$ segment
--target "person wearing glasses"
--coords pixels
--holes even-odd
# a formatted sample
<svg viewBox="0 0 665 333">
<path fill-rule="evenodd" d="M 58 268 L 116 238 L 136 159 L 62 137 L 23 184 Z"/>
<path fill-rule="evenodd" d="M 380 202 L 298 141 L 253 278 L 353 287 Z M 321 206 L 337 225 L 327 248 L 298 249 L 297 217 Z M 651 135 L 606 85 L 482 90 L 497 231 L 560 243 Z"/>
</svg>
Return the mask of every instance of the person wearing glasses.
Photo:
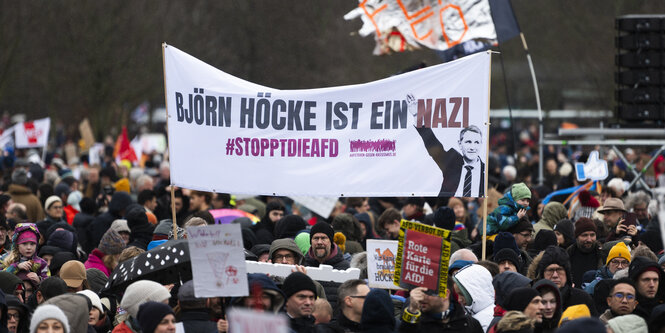
<svg viewBox="0 0 665 333">
<path fill-rule="evenodd" d="M 630 251 L 624 242 L 617 242 L 611 249 L 606 260 L 606 265 L 597 270 L 595 276 L 594 280 L 585 286 L 584 290 L 591 295 L 594 295 L 596 286 L 601 280 L 612 279 L 614 275 L 618 270 L 628 268 L 631 261 L 631 255 Z"/>
<path fill-rule="evenodd" d="M 332 323 L 334 325 L 345 332 L 361 332 L 361 317 L 365 298 L 370 291 L 370 289 L 364 280 L 356 279 L 352 279 L 346 281 L 340 285 L 337 292 L 338 294 L 338 302 L 339 310 L 336 317 Z"/>
<path fill-rule="evenodd" d="M 546 279 L 552 282 L 558 287 L 561 294 L 561 299 L 562 309 L 565 309 L 572 305 L 583 304 L 588 307 L 592 316 L 598 316 L 594 303 L 590 295 L 578 288 L 573 288 L 572 281 L 571 261 L 566 251 L 555 245 L 550 245 L 537 257 L 534 260 L 529 268 L 529 272 L 528 277 L 535 280 Z"/>
<path fill-rule="evenodd" d="M 54 195 L 47 198 L 45 202 L 44 209 L 46 213 L 46 218 L 43 220 L 36 223 L 38 229 L 41 235 L 45 235 L 50 227 L 54 225 L 59 222 L 66 222 L 63 217 L 64 213 L 64 207 L 62 199 Z M 44 239 L 44 243 L 47 241 Z"/>
<path fill-rule="evenodd" d="M 607 303 L 609 307 L 599 318 L 601 320 L 606 323 L 611 319 L 621 316 L 633 313 L 638 303 L 636 297 L 636 289 L 632 280 L 628 278 L 621 278 L 621 279 L 614 281 L 611 287 L 607 299 Z"/>
</svg>

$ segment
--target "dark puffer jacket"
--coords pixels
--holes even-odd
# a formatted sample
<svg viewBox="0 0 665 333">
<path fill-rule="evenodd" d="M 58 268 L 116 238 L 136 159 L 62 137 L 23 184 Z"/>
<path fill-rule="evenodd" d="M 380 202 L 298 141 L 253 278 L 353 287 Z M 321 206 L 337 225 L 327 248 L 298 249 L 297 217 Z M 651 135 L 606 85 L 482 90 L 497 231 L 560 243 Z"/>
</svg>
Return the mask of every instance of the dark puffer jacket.
<svg viewBox="0 0 665 333">
<path fill-rule="evenodd" d="M 631 280 L 635 281 L 636 285 L 641 274 L 648 270 L 656 270 L 659 274 L 659 286 L 655 298 L 647 298 L 638 293 L 637 298 L 638 304 L 633 313 L 638 315 L 648 321 L 651 313 L 656 306 L 663 304 L 665 292 L 665 275 L 659 268 L 657 263 L 646 258 L 637 256 L 633 259 L 629 267 L 629 276 Z"/>
<path fill-rule="evenodd" d="M 332 249 L 331 253 L 322 264 L 331 266 L 335 269 L 341 270 L 345 270 L 350 267 L 350 263 L 343 258 L 343 254 L 339 249 L 336 244 L 332 243 Z M 326 297 L 331 306 L 335 309 L 338 300 L 337 293 L 337 289 L 341 284 L 341 283 L 326 281 L 319 281 L 325 291 Z M 313 254 L 313 249 L 310 249 L 305 258 L 304 266 L 317 267 L 321 264 L 316 260 Z"/>
<path fill-rule="evenodd" d="M 108 206 L 108 211 L 96 217 L 92 222 L 88 224 L 88 229 L 87 239 L 81 242 L 87 244 L 88 248 L 84 248 L 85 252 L 90 253 L 99 243 L 104 234 L 110 227 L 113 221 L 121 218 L 125 210 L 132 202 L 131 196 L 125 192 L 115 192 Z"/>
<path fill-rule="evenodd" d="M 403 333 L 430 332 L 457 332 L 464 333 L 468 332 L 473 333 L 482 333 L 483 331 L 482 327 L 478 321 L 465 313 L 464 307 L 462 306 L 451 298 L 450 301 L 450 312 L 448 322 L 443 322 L 439 313 L 435 314 L 429 313 L 423 313 L 417 323 L 413 324 L 404 321 L 400 321 L 398 331 Z"/>
</svg>

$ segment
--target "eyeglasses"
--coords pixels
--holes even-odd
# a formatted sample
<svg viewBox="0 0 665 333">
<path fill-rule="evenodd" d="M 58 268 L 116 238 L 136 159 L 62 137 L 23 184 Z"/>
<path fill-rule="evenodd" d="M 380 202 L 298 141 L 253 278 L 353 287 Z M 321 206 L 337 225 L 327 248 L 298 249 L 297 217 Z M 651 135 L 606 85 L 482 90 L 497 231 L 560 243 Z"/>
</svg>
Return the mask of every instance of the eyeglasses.
<svg viewBox="0 0 665 333">
<path fill-rule="evenodd" d="M 63 209 L 63 206 L 57 206 L 53 205 L 49 208 L 54 209 Z"/>
<path fill-rule="evenodd" d="M 294 255 L 293 254 L 289 254 L 281 255 L 277 254 L 273 256 L 275 261 L 280 261 L 284 259 L 289 260 L 294 259 Z"/>
<path fill-rule="evenodd" d="M 560 267 L 556 268 L 549 268 L 544 271 L 544 275 L 548 276 L 552 276 L 555 272 L 559 275 L 563 275 L 565 273 L 565 269 L 563 267 Z"/>
<path fill-rule="evenodd" d="M 352 298 L 356 298 L 365 299 L 366 297 L 367 296 L 354 295 L 350 296 L 348 296 Z"/>
<path fill-rule="evenodd" d="M 631 301 L 635 299 L 635 296 L 631 294 L 617 293 L 616 292 L 613 296 L 618 299 L 621 300 L 625 298 L 627 301 Z"/>
<path fill-rule="evenodd" d="M 530 238 L 532 237 L 532 233 L 530 232 L 523 232 L 518 234 L 522 235 L 521 236 L 526 238 Z"/>
<path fill-rule="evenodd" d="M 628 267 L 630 263 L 628 260 L 621 260 L 613 259 L 608 262 L 612 265 L 619 267 Z"/>
<path fill-rule="evenodd" d="M 20 314 L 16 313 L 7 313 L 8 319 L 9 319 L 13 318 L 18 319 L 20 318 Z"/>
</svg>

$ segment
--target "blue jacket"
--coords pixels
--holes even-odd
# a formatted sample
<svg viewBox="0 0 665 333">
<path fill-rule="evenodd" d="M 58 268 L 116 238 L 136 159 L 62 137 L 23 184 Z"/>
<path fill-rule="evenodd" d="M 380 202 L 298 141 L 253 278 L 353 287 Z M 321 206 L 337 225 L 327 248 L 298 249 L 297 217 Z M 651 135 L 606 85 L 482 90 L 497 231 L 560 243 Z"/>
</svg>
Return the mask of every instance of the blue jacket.
<svg viewBox="0 0 665 333">
<path fill-rule="evenodd" d="M 520 209 L 524 209 L 528 210 L 530 208 L 519 204 L 514 200 L 510 191 L 508 191 L 498 202 L 499 206 L 492 211 L 487 217 L 487 236 L 498 234 L 501 231 L 506 231 L 518 223 L 518 219 L 517 214 Z M 482 225 L 483 224 L 479 224 L 479 229 L 482 229 Z M 480 231 L 482 234 L 482 230 L 478 230 Z"/>
</svg>

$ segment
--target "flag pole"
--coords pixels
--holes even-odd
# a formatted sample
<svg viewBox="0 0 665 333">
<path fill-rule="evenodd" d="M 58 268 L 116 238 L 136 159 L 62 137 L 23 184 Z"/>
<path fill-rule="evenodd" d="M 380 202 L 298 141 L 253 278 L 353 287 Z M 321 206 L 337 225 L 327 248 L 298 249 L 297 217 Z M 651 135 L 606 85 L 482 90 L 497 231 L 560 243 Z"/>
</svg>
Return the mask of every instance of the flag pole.
<svg viewBox="0 0 665 333">
<path fill-rule="evenodd" d="M 176 239 L 178 238 L 177 231 L 177 225 L 175 203 L 175 197 L 174 190 L 175 192 L 175 187 L 171 181 L 170 183 L 170 195 L 171 199 L 170 201 L 171 205 L 172 219 L 172 228 L 173 238 Z M 166 87 L 166 79 L 165 56 L 165 51 L 167 44 L 162 42 L 163 67 L 164 85 L 165 97 L 166 115 L 167 121 L 166 128 L 167 134 L 167 138 L 169 138 L 169 134 L 168 117 L 169 119 L 168 110 L 168 93 Z M 171 144 L 168 144 L 169 155 L 170 157 L 170 148 Z"/>
<path fill-rule="evenodd" d="M 512 143 L 513 151 L 512 151 L 515 161 L 517 161 L 517 153 L 518 149 L 517 140 L 517 135 L 515 130 L 515 126 L 513 116 L 509 91 L 508 87 L 508 83 L 505 70 L 503 56 L 502 58 L 501 47 L 499 43 L 498 47 L 499 51 L 499 57 L 503 76 L 505 95 L 509 113 L 510 125 L 512 139 Z"/>
<path fill-rule="evenodd" d="M 543 172 L 544 164 L 543 157 L 544 159 L 544 138 L 543 121 L 541 105 L 538 86 L 537 82 L 534 68 L 532 60 L 523 32 L 520 31 L 520 37 L 522 41 L 523 46 L 528 62 L 530 70 L 533 83 L 534 89 L 538 112 L 539 122 L 539 153 L 538 184 L 542 185 L 544 181 L 544 176 Z"/>
<path fill-rule="evenodd" d="M 485 173 L 484 182 L 483 216 L 483 224 L 482 247 L 482 260 L 486 260 L 486 253 L 487 221 L 488 181 L 489 183 L 488 176 L 489 155 L 490 147 L 489 141 L 490 125 L 490 115 L 491 93 L 491 54 L 494 52 L 489 50 L 487 52 L 490 57 L 489 66 L 488 89 L 487 119 L 486 124 L 486 155 L 484 173 Z"/>
</svg>

